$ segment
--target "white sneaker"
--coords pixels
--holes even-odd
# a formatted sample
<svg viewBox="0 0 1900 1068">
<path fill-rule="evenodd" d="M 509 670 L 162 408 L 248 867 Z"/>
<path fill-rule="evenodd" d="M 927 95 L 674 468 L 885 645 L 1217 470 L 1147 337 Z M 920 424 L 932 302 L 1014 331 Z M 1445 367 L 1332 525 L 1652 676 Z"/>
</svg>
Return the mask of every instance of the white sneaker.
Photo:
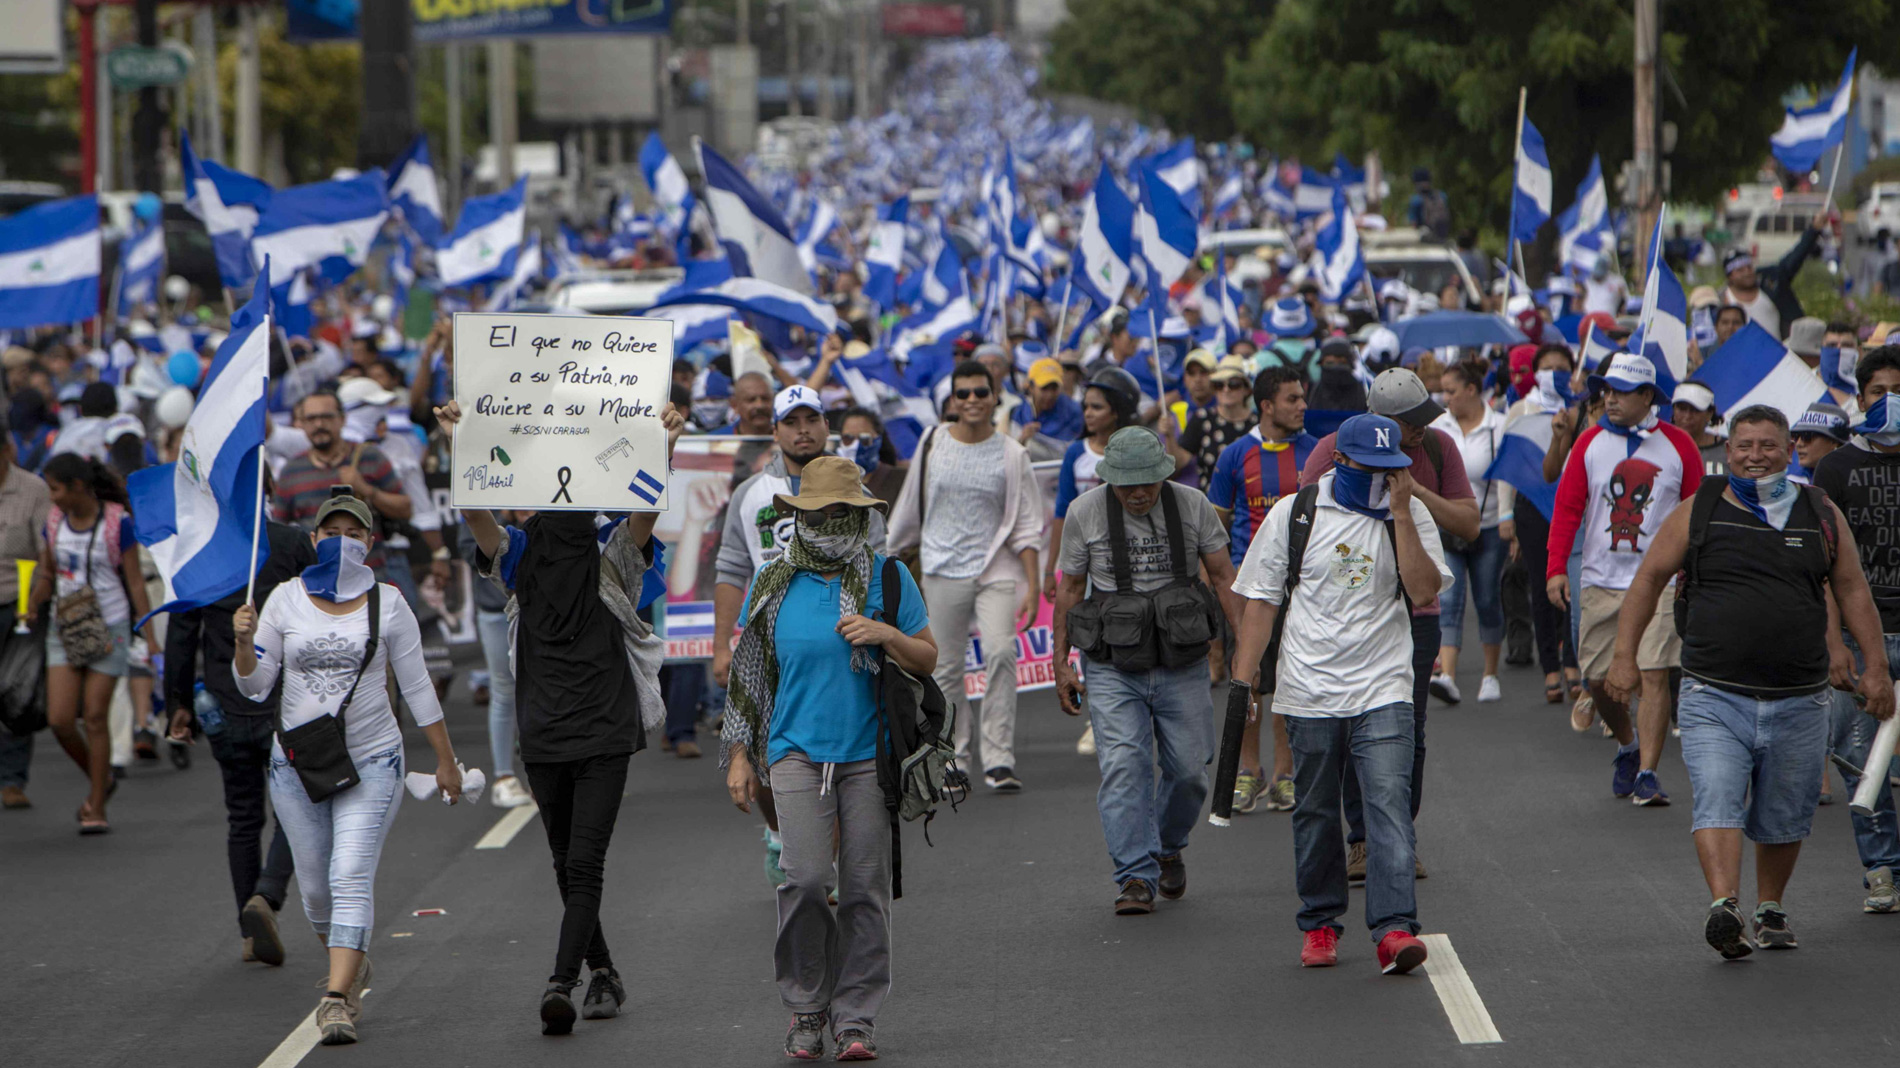
<svg viewBox="0 0 1900 1068">
<path fill-rule="evenodd" d="M 523 787 L 516 776 L 509 776 L 497 780 L 491 790 L 491 802 L 495 807 L 512 808 L 533 803 L 533 798 L 527 789 Z"/>
<path fill-rule="evenodd" d="M 1461 700 L 1461 695 L 1453 677 L 1440 674 L 1432 676 L 1428 684 L 1429 692 L 1447 704 L 1458 704 Z"/>
<path fill-rule="evenodd" d="M 1498 676 L 1487 675 L 1482 677 L 1480 688 L 1477 699 L 1480 703 L 1501 701 L 1501 685 Z"/>
<path fill-rule="evenodd" d="M 1097 752 L 1091 724 L 1085 731 L 1076 744 L 1076 751 L 1078 755 L 1089 756 L 1095 756 Z"/>
</svg>

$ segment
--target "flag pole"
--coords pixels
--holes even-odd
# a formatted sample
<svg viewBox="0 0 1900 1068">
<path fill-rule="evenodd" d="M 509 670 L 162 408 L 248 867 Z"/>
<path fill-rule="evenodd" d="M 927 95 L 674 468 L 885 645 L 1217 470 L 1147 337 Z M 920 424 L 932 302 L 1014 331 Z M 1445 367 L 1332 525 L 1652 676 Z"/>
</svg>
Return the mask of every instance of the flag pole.
<svg viewBox="0 0 1900 1068">
<path fill-rule="evenodd" d="M 257 567 L 257 553 L 259 547 L 264 507 L 264 473 L 266 464 L 265 445 L 260 444 L 257 449 L 256 503 L 250 553 L 247 565 L 246 605 L 255 607 L 254 595 Z M 265 390 L 268 391 L 268 375 L 265 381 Z"/>
<path fill-rule="evenodd" d="M 1160 339 L 1153 306 L 1153 293 L 1147 303 L 1147 314 L 1150 322 L 1151 334 L 1151 358 L 1157 386 L 1157 407 L 1164 415 L 1167 411 L 1165 396 L 1167 390 L 1159 353 L 1159 345 Z"/>
<path fill-rule="evenodd" d="M 1522 135 L 1524 126 L 1527 100 L 1527 87 L 1520 86 L 1517 117 L 1512 148 L 1513 160 L 1509 231 L 1507 235 L 1507 302 L 1509 295 L 1509 277 L 1514 271 L 1513 253 L 1516 245 L 1515 226 L 1518 158 L 1522 151 Z"/>
<path fill-rule="evenodd" d="M 1054 347 L 1052 351 L 1057 354 L 1061 352 L 1069 307 L 1072 302 L 1074 279 L 1071 272 L 1068 288 L 1065 292 L 1062 300 L 1056 332 L 1054 336 Z"/>
<path fill-rule="evenodd" d="M 1834 163 L 1826 196 L 1822 210 L 1824 217 L 1831 210 L 1833 197 L 1840 171 L 1845 144 L 1845 135 L 1843 135 L 1841 142 L 1837 145 Z"/>
<path fill-rule="evenodd" d="M 1649 299 L 1648 286 L 1654 284 L 1651 280 L 1655 275 L 1660 258 L 1662 242 L 1661 235 L 1665 227 L 1667 203 L 1660 204 L 1657 220 L 1652 235 L 1652 250 L 1648 259 L 1645 278 L 1646 286 L 1642 318 L 1640 326 L 1647 347 L 1649 328 L 1653 318 L 1655 302 Z"/>
</svg>

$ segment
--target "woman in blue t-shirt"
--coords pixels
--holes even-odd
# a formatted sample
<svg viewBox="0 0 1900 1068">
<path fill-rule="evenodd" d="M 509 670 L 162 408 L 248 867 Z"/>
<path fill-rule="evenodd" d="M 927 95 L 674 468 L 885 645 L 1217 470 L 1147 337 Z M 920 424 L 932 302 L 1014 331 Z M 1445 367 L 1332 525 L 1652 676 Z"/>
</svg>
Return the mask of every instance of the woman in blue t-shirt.
<svg viewBox="0 0 1900 1068">
<path fill-rule="evenodd" d="M 744 626 L 732 661 L 721 753 L 733 802 L 747 813 L 762 781 L 772 788 L 783 846 L 775 960 L 780 994 L 793 1019 L 784 1048 L 794 1059 L 821 1057 L 827 1030 L 833 1035 L 840 1060 L 875 1057 L 874 1019 L 891 983 L 889 914 L 892 888 L 890 822 L 876 768 L 880 652 L 914 675 L 928 675 L 938 659 L 921 593 L 906 568 L 894 569 L 901 586 L 894 620 L 887 620 L 883 557 L 868 550 L 869 509 L 888 510 L 886 503 L 863 493 L 858 466 L 841 457 L 821 457 L 805 466 L 797 496 L 775 495 L 777 506 L 796 512 L 795 534 L 781 556 L 756 573 L 741 618 Z M 828 903 L 836 829 L 837 897 L 835 917 Z"/>
</svg>

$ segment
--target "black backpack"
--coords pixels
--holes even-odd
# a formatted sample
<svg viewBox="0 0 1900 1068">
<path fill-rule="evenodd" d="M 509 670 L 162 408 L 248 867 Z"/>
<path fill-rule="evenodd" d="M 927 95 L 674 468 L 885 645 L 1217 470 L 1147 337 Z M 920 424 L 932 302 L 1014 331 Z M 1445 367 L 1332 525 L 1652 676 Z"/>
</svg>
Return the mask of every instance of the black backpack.
<svg viewBox="0 0 1900 1068">
<path fill-rule="evenodd" d="M 1302 488 L 1295 497 L 1289 525 L 1287 570 L 1280 610 L 1275 617 L 1273 633 L 1261 661 L 1254 689 L 1257 694 L 1275 693 L 1277 683 L 1277 670 L 1285 621 L 1290 610 L 1293 591 L 1300 583 L 1300 572 L 1313 527 L 1319 486 L 1315 483 Z M 1395 570 L 1397 566 L 1396 539 L 1394 523 L 1389 517 L 1383 524 L 1392 552 Z M 1411 602 L 1404 588 L 1402 572 L 1398 572 L 1397 594 L 1410 608 Z"/>
<path fill-rule="evenodd" d="M 1687 545 L 1677 580 L 1675 599 L 1672 606 L 1675 629 L 1679 637 L 1686 637 L 1690 602 L 1697 580 L 1697 562 L 1715 508 L 1728 484 L 1727 478 L 1705 478 L 1700 484 L 1692 501 Z M 1813 485 L 1802 485 L 1802 494 L 1816 514 L 1823 536 L 1825 561 L 1830 569 L 1838 551 L 1838 535 L 1825 492 Z"/>
<path fill-rule="evenodd" d="M 951 740 L 953 719 L 949 704 L 931 675 L 915 676 L 880 652 L 880 667 L 876 767 L 890 819 L 893 899 L 902 898 L 901 822 L 924 818 L 926 836 L 938 802 L 948 799 L 954 809 L 959 799 L 946 784 L 948 771 L 954 767 L 955 750 Z M 901 564 L 887 556 L 882 567 L 883 605 L 880 621 L 897 628 L 902 595 Z"/>
</svg>

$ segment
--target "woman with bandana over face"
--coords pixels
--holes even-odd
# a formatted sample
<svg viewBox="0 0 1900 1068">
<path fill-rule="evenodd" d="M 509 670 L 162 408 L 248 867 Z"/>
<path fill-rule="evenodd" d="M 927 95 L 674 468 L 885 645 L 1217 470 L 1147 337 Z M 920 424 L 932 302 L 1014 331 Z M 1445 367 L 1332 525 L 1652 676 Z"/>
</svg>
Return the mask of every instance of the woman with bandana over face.
<svg viewBox="0 0 1900 1068">
<path fill-rule="evenodd" d="M 363 992 L 370 984 L 371 966 L 366 954 L 374 919 L 373 885 L 382 847 L 401 801 L 405 768 L 401 733 L 388 697 L 387 677 L 392 673 L 417 725 L 424 730 L 437 759 L 436 781 L 451 800 L 461 797 L 461 773 L 422 654 L 420 630 L 412 610 L 394 586 L 379 585 L 365 563 L 376 521 L 370 507 L 343 487 L 336 487 L 316 515 L 317 563 L 277 589 L 260 614 L 247 604 L 234 612 L 234 677 L 241 694 L 257 701 L 282 682 L 278 739 L 273 744 L 268 778 L 273 807 L 290 846 L 305 912 L 329 953 L 330 979 L 314 1018 L 326 1045 L 354 1043 Z M 325 717 L 339 717 L 358 783 L 314 802 L 282 744 L 286 733 Z"/>
<path fill-rule="evenodd" d="M 593 511 L 539 511 L 521 527 L 501 527 L 485 507 L 461 511 L 477 544 L 476 568 L 512 594 L 506 607 L 516 684 L 515 703 L 521 759 L 548 838 L 564 910 L 554 967 L 540 1004 L 543 1035 L 569 1034 L 577 1018 L 606 1019 L 616 1016 L 627 995 L 604 938 L 600 915 L 606 853 L 612 837 L 632 755 L 645 747 L 648 732 L 662 728 L 666 714 L 658 679 L 665 643 L 637 613 L 665 593 L 663 544 L 651 536 L 656 513 L 640 513 L 602 524 Z M 684 415 L 669 403 L 662 415 L 669 453 L 686 425 Z M 438 422 L 452 433 L 462 412 L 452 400 L 434 411 Z M 579 984 L 583 959 L 592 975 L 578 1014 L 571 993 Z"/>
</svg>

